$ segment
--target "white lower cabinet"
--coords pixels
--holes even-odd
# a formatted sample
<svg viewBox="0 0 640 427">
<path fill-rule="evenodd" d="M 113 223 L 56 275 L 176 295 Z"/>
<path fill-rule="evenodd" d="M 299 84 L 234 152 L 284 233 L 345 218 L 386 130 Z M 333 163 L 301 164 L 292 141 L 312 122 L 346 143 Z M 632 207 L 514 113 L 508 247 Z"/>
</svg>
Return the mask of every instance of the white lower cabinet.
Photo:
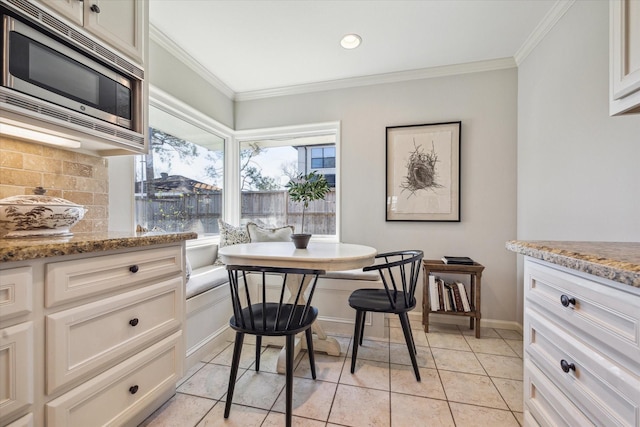
<svg viewBox="0 0 640 427">
<path fill-rule="evenodd" d="M 158 245 L 21 261 L 0 264 L 0 427 L 59 427 L 136 426 L 174 394 L 176 383 L 183 375 L 185 354 L 184 338 L 185 308 L 184 286 L 185 258 L 184 241 Z"/>
<path fill-rule="evenodd" d="M 106 371 L 47 404 L 46 409 L 47 426 L 115 426 L 134 425 L 141 421 L 137 416 L 141 409 L 165 395 L 167 389 L 173 388 L 180 377 L 184 355 L 181 343 L 183 333 L 179 331 L 126 360 L 126 361 Z"/>
<path fill-rule="evenodd" d="M 525 258 L 525 303 L 524 307 L 525 373 L 525 424 L 547 426 L 640 426 L 640 303 L 640 289 L 619 284 L 536 260 Z"/>
<path fill-rule="evenodd" d="M 182 285 L 181 278 L 174 278 L 153 285 L 46 316 L 46 339 L 47 393 L 51 393 L 68 383 L 106 365 L 135 348 L 140 348 L 179 328 L 183 314 L 183 303 L 180 290 Z"/>
</svg>

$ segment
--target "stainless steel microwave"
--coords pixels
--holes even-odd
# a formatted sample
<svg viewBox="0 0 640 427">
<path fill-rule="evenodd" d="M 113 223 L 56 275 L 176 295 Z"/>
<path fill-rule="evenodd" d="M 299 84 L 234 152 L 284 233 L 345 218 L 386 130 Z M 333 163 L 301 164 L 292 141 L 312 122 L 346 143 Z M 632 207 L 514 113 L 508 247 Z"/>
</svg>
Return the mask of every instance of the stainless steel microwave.
<svg viewBox="0 0 640 427">
<path fill-rule="evenodd" d="M 4 15 L 3 51 L 6 55 L 2 72 L 3 86 L 117 125 L 128 129 L 132 128 L 133 95 L 132 91 L 133 83 L 131 78 L 106 67 L 94 59 L 68 47 L 32 27 L 11 17 Z"/>
<path fill-rule="evenodd" d="M 91 135 L 130 145 L 144 145 L 143 94 L 143 78 L 102 58 L 98 55 L 74 43 L 38 22 L 33 22 L 13 14 L 2 14 L 2 80 L 0 88 L 0 107 L 12 113 L 17 113 L 58 126 L 65 127 Z"/>
</svg>

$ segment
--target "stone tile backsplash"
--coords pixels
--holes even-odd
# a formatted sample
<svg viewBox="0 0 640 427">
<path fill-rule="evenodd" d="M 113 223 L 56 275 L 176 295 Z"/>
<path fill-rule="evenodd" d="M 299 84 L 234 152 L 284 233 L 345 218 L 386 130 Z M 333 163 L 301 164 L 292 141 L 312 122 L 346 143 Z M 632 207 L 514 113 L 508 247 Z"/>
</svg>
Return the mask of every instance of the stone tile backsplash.
<svg viewBox="0 0 640 427">
<path fill-rule="evenodd" d="M 33 194 L 34 187 L 41 186 L 47 190 L 46 195 L 63 198 L 78 204 L 84 205 L 88 210 L 82 220 L 72 228 L 71 232 L 106 232 L 108 228 L 108 159 L 101 157 L 61 149 L 49 146 L 12 139 L 5 136 L 0 136 L 0 199 L 15 195 Z"/>
</svg>

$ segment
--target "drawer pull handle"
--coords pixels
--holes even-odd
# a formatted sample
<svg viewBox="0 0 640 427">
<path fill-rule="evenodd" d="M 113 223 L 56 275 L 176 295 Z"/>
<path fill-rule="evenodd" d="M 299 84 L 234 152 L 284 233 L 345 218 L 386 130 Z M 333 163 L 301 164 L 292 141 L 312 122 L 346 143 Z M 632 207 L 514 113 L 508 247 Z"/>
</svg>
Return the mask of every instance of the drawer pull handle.
<svg viewBox="0 0 640 427">
<path fill-rule="evenodd" d="M 129 267 L 129 271 L 132 273 L 137 273 L 139 271 L 139 267 L 137 265 L 133 265 Z"/>
<path fill-rule="evenodd" d="M 131 387 L 130 386 L 129 391 L 132 395 L 137 393 L 138 389 L 139 389 L 138 385 L 135 385 Z"/>
<path fill-rule="evenodd" d="M 566 373 L 569 373 L 570 370 L 575 371 L 576 369 L 575 365 L 574 363 L 570 363 L 563 359 L 560 362 L 562 370 Z"/>
<path fill-rule="evenodd" d="M 134 327 L 139 323 L 139 319 L 138 318 L 134 318 L 129 321 L 129 324 Z"/>
<path fill-rule="evenodd" d="M 99 14 L 101 11 L 98 5 L 97 4 L 93 4 L 92 6 L 91 4 L 90 10 L 95 13 Z"/>
<path fill-rule="evenodd" d="M 576 301 L 574 297 L 570 297 L 564 294 L 560 296 L 561 303 L 564 307 L 568 307 L 570 305 L 575 305 L 576 303 Z"/>
</svg>

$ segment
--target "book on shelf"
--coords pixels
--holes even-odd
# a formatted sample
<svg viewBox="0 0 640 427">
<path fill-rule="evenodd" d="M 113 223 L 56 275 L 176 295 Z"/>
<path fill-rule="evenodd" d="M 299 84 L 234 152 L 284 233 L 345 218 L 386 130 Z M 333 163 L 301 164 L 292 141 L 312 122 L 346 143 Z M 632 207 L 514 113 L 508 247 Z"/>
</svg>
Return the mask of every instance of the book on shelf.
<svg viewBox="0 0 640 427">
<path fill-rule="evenodd" d="M 463 311 L 466 312 L 470 312 L 471 308 L 466 290 L 465 285 L 460 282 L 454 282 L 458 289 L 461 298 L 461 302 L 463 307 Z"/>
<path fill-rule="evenodd" d="M 444 288 L 444 281 L 438 277 L 437 281 L 438 293 L 439 309 L 441 310 L 445 310 Z"/>
<path fill-rule="evenodd" d="M 453 311 L 453 307 L 450 289 L 450 285 L 443 281 L 443 293 L 444 307 L 444 311 Z"/>
<path fill-rule="evenodd" d="M 438 286 L 435 276 L 429 274 L 429 281 L 430 311 L 439 311 L 440 309 Z"/>
<path fill-rule="evenodd" d="M 458 311 L 456 297 L 455 299 L 454 289 L 452 285 L 445 282 L 445 287 L 447 292 L 447 296 L 449 301 L 449 309 L 445 311 Z"/>
<path fill-rule="evenodd" d="M 470 258 L 469 257 L 451 256 L 444 256 L 443 255 L 442 260 L 445 264 L 462 265 L 474 265 L 474 261 Z"/>
<path fill-rule="evenodd" d="M 455 304 L 455 311 L 462 312 L 464 312 L 463 302 L 462 298 L 458 284 L 455 282 L 450 285 Z"/>
</svg>

